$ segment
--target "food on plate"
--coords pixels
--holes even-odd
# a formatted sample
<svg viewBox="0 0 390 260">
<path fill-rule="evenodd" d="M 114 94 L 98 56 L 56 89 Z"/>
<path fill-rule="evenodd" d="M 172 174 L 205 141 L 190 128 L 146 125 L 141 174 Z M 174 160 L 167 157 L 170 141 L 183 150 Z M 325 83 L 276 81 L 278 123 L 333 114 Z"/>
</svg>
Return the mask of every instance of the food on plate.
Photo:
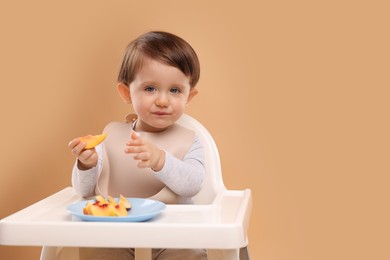
<svg viewBox="0 0 390 260">
<path fill-rule="evenodd" d="M 112 196 L 108 196 L 108 199 L 100 195 L 96 195 L 94 203 L 93 201 L 88 201 L 83 209 L 83 213 L 87 215 L 100 216 L 127 216 L 127 211 L 131 210 L 131 203 L 121 194 L 117 202 Z"/>
<path fill-rule="evenodd" d="M 120 195 L 119 202 L 120 204 L 124 204 L 123 205 L 126 209 L 128 212 L 131 208 L 132 207 L 130 202 L 122 195 Z"/>
<path fill-rule="evenodd" d="M 80 136 L 80 141 L 86 143 L 85 149 L 89 149 L 93 148 L 102 142 L 106 137 L 107 133 L 102 133 L 104 134 L 96 135 L 89 135 L 81 137 Z"/>
</svg>

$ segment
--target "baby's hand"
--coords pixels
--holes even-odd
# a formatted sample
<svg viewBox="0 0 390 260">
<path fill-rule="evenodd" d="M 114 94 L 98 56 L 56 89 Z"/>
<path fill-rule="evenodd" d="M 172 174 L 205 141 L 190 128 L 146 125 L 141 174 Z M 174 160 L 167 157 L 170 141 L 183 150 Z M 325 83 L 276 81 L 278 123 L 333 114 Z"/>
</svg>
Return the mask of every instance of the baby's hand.
<svg viewBox="0 0 390 260">
<path fill-rule="evenodd" d="M 81 170 L 87 170 L 97 165 L 98 157 L 97 153 L 95 149 L 96 148 L 89 149 L 85 149 L 86 145 L 86 143 L 80 141 L 80 138 L 76 138 L 69 142 L 68 146 L 71 150 L 71 152 L 78 160 L 78 168 Z"/>
<path fill-rule="evenodd" d="M 141 138 L 133 131 L 131 134 L 131 139 L 126 145 L 125 153 L 134 154 L 134 159 L 139 161 L 137 165 L 140 168 L 145 168 L 149 167 L 154 171 L 159 171 L 162 169 L 165 162 L 165 155 L 164 151 L 159 149 L 159 148 L 152 144 L 147 142 Z"/>
</svg>

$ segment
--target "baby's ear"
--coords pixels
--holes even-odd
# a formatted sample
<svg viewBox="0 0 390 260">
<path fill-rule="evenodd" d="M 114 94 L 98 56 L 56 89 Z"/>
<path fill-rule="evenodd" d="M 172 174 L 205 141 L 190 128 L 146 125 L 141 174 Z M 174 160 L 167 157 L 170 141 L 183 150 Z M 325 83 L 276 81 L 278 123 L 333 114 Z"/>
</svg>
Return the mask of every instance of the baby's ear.
<svg viewBox="0 0 390 260">
<path fill-rule="evenodd" d="M 187 105 L 192 99 L 192 98 L 198 94 L 198 90 L 194 87 L 190 89 L 190 91 L 189 95 L 187 99 L 187 103 L 186 101 Z"/>
<path fill-rule="evenodd" d="M 117 90 L 120 96 L 124 102 L 130 104 L 132 103 L 131 98 L 129 86 L 126 85 L 122 83 L 118 83 L 117 88 Z"/>
</svg>

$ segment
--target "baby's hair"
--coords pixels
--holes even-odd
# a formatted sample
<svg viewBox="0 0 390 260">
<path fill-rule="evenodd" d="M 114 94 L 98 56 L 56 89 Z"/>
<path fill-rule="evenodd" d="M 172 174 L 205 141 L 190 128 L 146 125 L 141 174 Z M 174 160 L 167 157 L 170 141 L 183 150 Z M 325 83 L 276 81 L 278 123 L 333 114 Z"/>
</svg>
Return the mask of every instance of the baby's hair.
<svg viewBox="0 0 390 260">
<path fill-rule="evenodd" d="M 140 36 L 133 41 L 127 46 L 118 77 L 118 82 L 122 83 L 128 86 L 134 79 L 137 72 L 142 68 L 145 57 L 146 57 L 177 68 L 184 74 L 190 78 L 190 85 L 192 89 L 197 83 L 200 76 L 200 67 L 197 55 L 191 46 L 183 39 L 171 33 L 159 31 L 151 31 Z"/>
</svg>

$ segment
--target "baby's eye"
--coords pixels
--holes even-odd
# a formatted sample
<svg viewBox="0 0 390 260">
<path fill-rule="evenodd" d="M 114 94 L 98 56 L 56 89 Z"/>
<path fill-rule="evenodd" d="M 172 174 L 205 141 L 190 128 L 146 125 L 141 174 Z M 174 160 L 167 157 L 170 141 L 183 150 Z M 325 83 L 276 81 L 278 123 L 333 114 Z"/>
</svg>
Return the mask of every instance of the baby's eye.
<svg viewBox="0 0 390 260">
<path fill-rule="evenodd" d="M 146 88 L 145 86 L 145 91 L 150 92 L 152 92 L 156 90 L 157 89 L 153 86 L 147 86 Z"/>
<path fill-rule="evenodd" d="M 177 94 L 181 92 L 182 91 L 178 88 L 174 88 L 170 89 L 170 92 L 174 94 Z"/>
</svg>

